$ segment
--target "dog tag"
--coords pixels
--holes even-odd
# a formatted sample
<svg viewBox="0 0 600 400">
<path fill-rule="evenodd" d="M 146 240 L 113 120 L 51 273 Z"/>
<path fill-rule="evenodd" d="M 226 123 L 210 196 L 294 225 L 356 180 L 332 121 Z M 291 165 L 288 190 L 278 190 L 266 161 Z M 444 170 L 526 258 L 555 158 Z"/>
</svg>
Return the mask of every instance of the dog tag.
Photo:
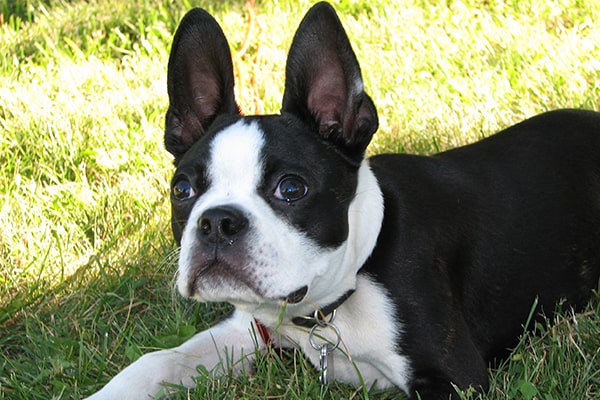
<svg viewBox="0 0 600 400">
<path fill-rule="evenodd" d="M 330 349 L 333 350 L 328 343 L 322 345 L 320 351 L 320 365 L 319 372 L 320 370 L 319 382 L 324 385 L 329 385 L 329 375 L 333 376 L 333 363 L 334 357 L 329 357 L 331 352 Z"/>
<path fill-rule="evenodd" d="M 341 341 L 341 336 L 338 328 L 332 322 L 316 324 L 311 330 L 309 336 L 309 341 L 312 347 L 319 352 L 319 382 L 324 385 L 329 385 L 334 378 L 333 363 L 333 359 L 332 352 L 336 350 Z M 318 332 L 325 329 L 333 330 L 336 336 L 335 342 L 330 342 L 324 339 Z M 324 342 L 318 345 L 316 337 L 317 337 Z"/>
</svg>

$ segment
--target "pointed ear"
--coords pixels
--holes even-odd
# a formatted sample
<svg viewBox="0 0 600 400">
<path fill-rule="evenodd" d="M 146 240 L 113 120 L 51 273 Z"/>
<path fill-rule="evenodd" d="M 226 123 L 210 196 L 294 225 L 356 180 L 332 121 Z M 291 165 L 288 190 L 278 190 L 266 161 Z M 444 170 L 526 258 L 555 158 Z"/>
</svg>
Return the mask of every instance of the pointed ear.
<svg viewBox="0 0 600 400">
<path fill-rule="evenodd" d="M 233 69 L 230 48 L 222 30 L 213 17 L 203 9 L 192 9 L 182 20 L 175 34 L 168 65 L 167 87 L 170 103 L 166 118 L 165 143 L 167 150 L 174 155 L 176 164 L 185 153 L 207 130 L 216 117 L 221 114 L 239 114 L 239 109 L 236 103 L 233 89 L 234 85 Z"/>
<path fill-rule="evenodd" d="M 364 91 L 360 68 L 347 36 L 333 8 L 328 3 L 318 3 L 309 10 L 296 32 L 288 57 L 286 69 L 286 85 L 283 99 L 282 112 L 292 113 L 311 124 L 322 137 L 333 142 L 355 161 L 360 161 L 366 148 L 378 126 L 377 112 L 371 99 Z"/>
</svg>

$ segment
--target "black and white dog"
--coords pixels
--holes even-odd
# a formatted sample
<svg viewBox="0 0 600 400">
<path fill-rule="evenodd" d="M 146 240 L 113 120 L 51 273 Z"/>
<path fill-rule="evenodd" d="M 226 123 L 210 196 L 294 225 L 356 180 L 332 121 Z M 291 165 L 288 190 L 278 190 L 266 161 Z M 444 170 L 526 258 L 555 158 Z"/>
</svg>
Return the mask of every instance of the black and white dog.
<svg viewBox="0 0 600 400">
<path fill-rule="evenodd" d="M 169 109 L 166 120 L 165 146 L 174 155 L 176 171 L 172 181 L 172 229 L 181 247 L 177 284 L 181 294 L 205 302 L 230 302 L 236 309 L 228 319 L 173 349 L 146 354 L 111 380 L 93 399 L 143 399 L 160 391 L 165 381 L 193 386 L 198 364 L 217 371 L 240 368 L 268 344 L 299 347 L 317 367 L 335 360 L 335 379 L 347 383 L 399 387 L 413 399 L 446 399 L 455 393 L 453 387 L 487 389 L 487 364 L 515 344 L 534 305 L 537 313 L 552 314 L 557 304 L 578 309 L 585 304 L 600 275 L 600 113 L 570 110 L 549 112 L 523 122 L 478 143 L 431 156 L 382 155 L 364 159 L 365 150 L 378 126 L 376 108 L 364 89 L 358 62 L 334 9 L 321 2 L 308 11 L 295 36 L 288 57 L 281 115 L 241 116 L 234 97 L 234 78 L 229 46 L 217 22 L 205 10 L 191 10 L 182 21 L 175 36 L 168 68 Z"/>
</svg>

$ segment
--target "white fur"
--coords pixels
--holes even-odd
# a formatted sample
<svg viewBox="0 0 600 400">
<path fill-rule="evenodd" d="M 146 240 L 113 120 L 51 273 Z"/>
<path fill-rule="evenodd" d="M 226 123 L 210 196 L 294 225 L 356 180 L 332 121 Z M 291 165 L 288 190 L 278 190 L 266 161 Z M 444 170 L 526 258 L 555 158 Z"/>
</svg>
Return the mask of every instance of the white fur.
<svg viewBox="0 0 600 400">
<path fill-rule="evenodd" d="M 379 388 L 395 386 L 407 391 L 411 373 L 409 360 L 398 353 L 398 344 L 401 343 L 402 325 L 397 320 L 394 306 L 383 287 L 366 275 L 360 274 L 357 280 L 355 293 L 337 309 L 334 323 L 340 331 L 342 341 L 338 350 L 334 351 L 335 380 L 355 385 L 365 384 L 368 388 L 375 384 Z M 280 334 L 292 345 L 299 347 L 315 366 L 319 366 L 319 352 L 312 347 L 309 341 L 308 329 L 290 324 L 286 324 L 279 329 Z M 319 334 L 332 342 L 336 340 L 332 329 L 322 329 Z"/>
<path fill-rule="evenodd" d="M 198 333 L 183 344 L 175 348 L 148 353 L 141 357 L 118 374 L 105 386 L 98 392 L 87 399 L 94 400 L 139 400 L 151 398 L 161 391 L 168 392 L 163 383 L 182 384 L 189 387 L 194 386 L 194 377 L 198 376 L 197 368 L 200 364 L 216 374 L 222 374 L 230 369 L 236 372 L 243 370 L 244 362 L 250 362 L 254 359 L 255 351 L 259 351 L 265 347 L 262 342 L 257 343 L 254 339 L 254 320 L 251 315 L 236 311 L 230 318 L 205 331 Z"/>
<path fill-rule="evenodd" d="M 309 343 L 308 330 L 291 323 L 292 317 L 312 312 L 316 307 L 332 303 L 349 289 L 356 288 L 355 292 L 338 310 L 335 322 L 341 333 L 342 345 L 334 352 L 336 379 L 349 383 L 370 385 L 376 382 L 381 387 L 395 385 L 405 390 L 410 377 L 409 361 L 397 352 L 403 328 L 397 320 L 394 307 L 384 288 L 364 274 L 356 275 L 375 246 L 383 218 L 383 198 L 376 179 L 366 161 L 360 166 L 357 190 L 348 212 L 349 234 L 347 241 L 335 249 L 325 249 L 280 218 L 256 192 L 264 171 L 259 156 L 264 144 L 264 137 L 258 126 L 241 121 L 220 132 L 212 144 L 209 174 L 212 184 L 194 206 L 183 234 L 179 267 L 178 286 L 181 293 L 203 301 L 231 301 L 237 310 L 232 317 L 210 329 L 198 334 L 179 347 L 147 354 L 125 369 L 91 399 L 97 400 L 118 398 L 143 399 L 160 392 L 163 382 L 181 383 L 192 387 L 197 364 L 217 373 L 223 372 L 223 360 L 237 372 L 244 361 L 251 361 L 255 350 L 263 350 L 264 343 L 255 343 L 254 317 L 275 332 L 275 344 L 300 347 L 314 364 L 318 365 L 318 354 Z M 189 293 L 188 283 L 194 252 L 198 245 L 195 223 L 206 209 L 224 205 L 234 205 L 244 211 L 249 221 L 251 242 L 248 246 L 248 272 L 257 282 L 254 289 L 222 282 L 214 287 L 203 287 L 201 293 Z M 288 306 L 281 321 L 282 297 L 305 285 L 309 287 L 307 298 L 299 304 Z"/>
</svg>

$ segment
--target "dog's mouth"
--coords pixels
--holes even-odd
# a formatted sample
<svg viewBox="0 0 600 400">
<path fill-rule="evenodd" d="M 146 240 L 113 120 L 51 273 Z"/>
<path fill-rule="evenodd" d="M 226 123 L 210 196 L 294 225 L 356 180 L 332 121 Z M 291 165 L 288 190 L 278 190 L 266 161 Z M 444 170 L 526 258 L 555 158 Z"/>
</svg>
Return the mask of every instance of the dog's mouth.
<svg viewBox="0 0 600 400">
<path fill-rule="evenodd" d="M 304 286 L 299 289 L 289 294 L 282 299 L 287 302 L 289 304 L 296 304 L 301 302 L 305 297 L 308 291 L 308 286 Z"/>
<path fill-rule="evenodd" d="M 213 288 L 221 287 L 227 290 L 239 291 L 245 288 L 250 290 L 256 295 L 264 298 L 265 294 L 261 288 L 255 284 L 255 279 L 245 274 L 243 268 L 234 267 L 226 261 L 218 259 L 214 259 L 196 267 L 188 284 L 188 292 L 191 296 L 196 293 L 204 292 L 206 288 Z M 273 300 L 279 300 L 291 304 L 297 304 L 304 300 L 308 292 L 308 286 L 305 285 L 284 296 L 270 298 Z M 224 301 L 234 301 L 226 296 Z"/>
</svg>

